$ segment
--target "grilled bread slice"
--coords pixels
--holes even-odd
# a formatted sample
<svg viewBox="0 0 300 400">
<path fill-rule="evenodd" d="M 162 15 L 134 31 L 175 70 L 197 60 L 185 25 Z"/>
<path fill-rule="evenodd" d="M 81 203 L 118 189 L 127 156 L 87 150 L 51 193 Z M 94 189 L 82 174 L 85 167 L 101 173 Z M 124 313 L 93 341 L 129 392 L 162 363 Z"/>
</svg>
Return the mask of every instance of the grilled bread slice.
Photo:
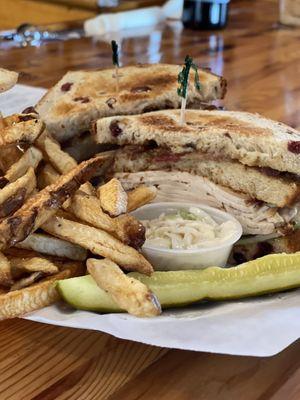
<svg viewBox="0 0 300 400">
<path fill-rule="evenodd" d="M 114 73 L 114 69 L 109 69 L 97 71 L 84 71 L 68 72 L 37 104 L 36 109 L 42 119 L 46 124 L 49 132 L 61 142 L 89 129 L 92 121 L 101 117 L 116 115 L 137 114 L 149 111 L 171 108 L 178 108 L 181 101 L 177 94 L 177 81 L 181 66 L 165 64 L 129 66 L 120 68 L 119 92 L 117 94 Z M 199 70 L 199 76 L 202 88 L 199 93 L 191 83 L 188 94 L 188 106 L 197 105 L 202 102 L 207 102 L 224 97 L 226 90 L 226 81 L 222 78 L 207 71 Z"/>
<path fill-rule="evenodd" d="M 177 153 L 200 151 L 237 160 L 246 165 L 252 166 L 269 167 L 276 170 L 299 174 L 300 170 L 300 133 L 287 125 L 267 119 L 259 115 L 244 112 L 222 111 L 186 110 L 186 124 L 180 125 L 180 110 L 168 110 L 132 116 L 102 118 L 95 123 L 94 130 L 96 142 L 122 145 L 129 144 L 136 144 L 141 145 L 154 142 L 161 147 L 166 147 Z"/>
<path fill-rule="evenodd" d="M 292 175 L 273 170 L 268 168 L 250 167 L 223 157 L 221 156 L 217 157 L 210 154 L 198 152 L 188 153 L 173 153 L 165 148 L 160 148 L 149 150 L 141 146 L 126 146 L 116 151 L 114 163 L 109 170 L 110 176 L 120 172 L 135 172 L 153 170 L 182 171 L 205 177 L 214 182 L 221 185 L 246 194 L 251 198 L 255 200 L 260 200 L 279 207 L 283 207 L 291 205 L 298 201 L 300 197 L 300 183 L 299 179 Z"/>
</svg>

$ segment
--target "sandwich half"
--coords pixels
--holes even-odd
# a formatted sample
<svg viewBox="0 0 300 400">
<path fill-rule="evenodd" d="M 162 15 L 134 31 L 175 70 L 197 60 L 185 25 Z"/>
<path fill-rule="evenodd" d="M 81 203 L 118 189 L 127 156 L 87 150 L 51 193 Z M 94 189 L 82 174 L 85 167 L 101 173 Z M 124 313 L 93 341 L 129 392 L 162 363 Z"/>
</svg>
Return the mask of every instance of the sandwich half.
<svg viewBox="0 0 300 400">
<path fill-rule="evenodd" d="M 120 177 L 127 190 L 141 183 L 155 185 L 158 189 L 157 201 L 187 201 L 203 203 L 229 212 L 241 222 L 245 235 L 239 244 L 237 261 L 251 259 L 265 252 L 300 250 L 300 244 L 295 233 L 298 228 L 300 192 L 300 183 L 298 174 L 300 170 L 300 158 L 296 150 L 300 140 L 299 132 L 287 126 L 253 114 L 239 112 L 188 110 L 186 114 L 186 125 L 180 125 L 178 111 L 169 110 L 134 116 L 103 118 L 96 122 L 94 128 L 95 138 L 98 143 L 117 144 L 121 147 L 117 150 L 114 163 L 108 174 Z M 112 126 L 114 131 L 118 125 L 119 135 L 112 135 Z M 259 245 L 259 252 L 256 248 L 258 243 L 265 243 L 270 245 Z M 274 244 L 269 242 L 275 240 Z"/>
<path fill-rule="evenodd" d="M 62 142 L 90 129 L 91 122 L 102 117 L 117 115 L 138 114 L 155 110 L 179 108 L 181 101 L 177 93 L 178 81 L 178 74 L 182 67 L 178 65 L 162 64 L 153 64 L 123 67 L 119 69 L 119 92 L 116 91 L 115 69 L 110 69 L 95 71 L 75 71 L 69 72 L 52 88 L 46 94 L 35 107 L 41 118 L 46 124 L 48 131 L 55 136 L 58 141 Z M 222 99 L 226 92 L 226 80 L 206 70 L 199 70 L 199 78 L 201 85 L 201 90 L 197 91 L 191 83 L 189 87 L 187 103 L 188 107 L 204 107 L 213 100 Z M 194 78 L 192 75 L 190 80 L 192 83 Z M 192 70 L 191 75 L 195 74 Z"/>
</svg>

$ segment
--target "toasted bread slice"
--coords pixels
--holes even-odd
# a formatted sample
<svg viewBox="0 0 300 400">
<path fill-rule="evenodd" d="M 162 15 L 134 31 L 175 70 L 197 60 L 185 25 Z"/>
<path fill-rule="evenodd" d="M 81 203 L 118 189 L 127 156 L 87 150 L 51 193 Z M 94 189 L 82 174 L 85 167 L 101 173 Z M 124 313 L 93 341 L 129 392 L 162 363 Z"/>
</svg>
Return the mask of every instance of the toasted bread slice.
<svg viewBox="0 0 300 400">
<path fill-rule="evenodd" d="M 10 217 L 3 220 L 0 224 L 0 248 L 2 249 L 13 245 L 23 240 L 37 229 L 49 218 L 54 215 L 58 208 L 71 196 L 72 196 L 81 185 L 91 178 L 101 163 L 105 161 L 107 156 L 98 156 L 87 161 L 83 162 L 69 172 L 69 173 L 58 178 L 55 184 L 48 186 L 38 193 L 30 198 L 23 206 Z"/>
<path fill-rule="evenodd" d="M 290 174 L 281 173 L 267 168 L 249 167 L 236 161 L 225 158 L 221 155 L 217 157 L 211 154 L 199 152 L 187 153 L 172 153 L 170 150 L 162 148 L 148 150 L 140 146 L 127 146 L 116 152 L 114 163 L 109 170 L 109 175 L 120 172 L 136 172 L 150 170 L 182 171 L 205 177 L 216 183 L 232 189 L 238 192 L 243 192 L 253 199 L 260 200 L 281 207 L 292 205 L 299 200 L 300 194 L 300 181 Z"/>
<path fill-rule="evenodd" d="M 101 117 L 116 115 L 139 114 L 147 111 L 170 108 L 179 108 L 181 100 L 177 94 L 178 81 L 178 74 L 182 67 L 178 65 L 160 64 L 128 66 L 120 69 L 119 94 L 115 90 L 114 69 L 109 69 L 97 71 L 83 71 L 69 72 L 41 99 L 36 108 L 41 118 L 46 124 L 49 131 L 61 142 L 89 129 L 92 121 Z M 207 71 L 199 70 L 199 76 L 202 90 L 198 92 L 191 83 L 188 93 L 188 106 L 197 103 L 206 102 L 224 97 L 226 90 L 226 81 L 222 78 Z"/>
<path fill-rule="evenodd" d="M 113 178 L 108 182 L 97 189 L 97 193 L 102 209 L 106 212 L 112 217 L 116 217 L 124 213 L 126 213 L 127 209 L 127 195 L 121 184 L 117 179 Z"/>
<path fill-rule="evenodd" d="M 259 115 L 244 112 L 220 111 L 186 110 L 186 124 L 180 125 L 180 112 L 176 110 L 168 110 L 132 116 L 101 118 L 94 126 L 95 138 L 98 143 L 107 143 L 123 145 L 128 144 L 145 144 L 154 142 L 159 146 L 168 148 L 177 153 L 197 151 L 207 152 L 219 156 L 223 156 L 237 160 L 246 165 L 252 166 L 269 167 L 276 170 L 299 174 L 300 168 L 300 133 L 296 130 L 281 123 L 270 120 Z"/>
<path fill-rule="evenodd" d="M 19 74 L 16 72 L 1 68 L 0 69 L 0 93 L 4 92 L 8 90 L 14 86 L 17 82 Z"/>
</svg>

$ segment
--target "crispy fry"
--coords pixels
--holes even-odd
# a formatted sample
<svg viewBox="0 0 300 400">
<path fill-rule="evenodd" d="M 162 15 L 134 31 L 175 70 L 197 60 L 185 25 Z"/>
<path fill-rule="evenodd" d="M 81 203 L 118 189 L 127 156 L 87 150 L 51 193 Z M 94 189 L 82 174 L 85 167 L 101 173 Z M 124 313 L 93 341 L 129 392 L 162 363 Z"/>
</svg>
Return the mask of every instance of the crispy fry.
<svg viewBox="0 0 300 400">
<path fill-rule="evenodd" d="M 117 263 L 125 269 L 132 271 L 138 271 L 149 275 L 154 271 L 150 263 L 136 250 L 124 244 L 106 232 L 101 230 L 56 216 L 48 220 L 41 226 L 45 231 L 58 237 L 79 245 L 89 250 L 94 253 L 110 259 Z"/>
<path fill-rule="evenodd" d="M 159 315 L 161 312 L 161 307 L 157 298 L 146 285 L 131 277 L 126 276 L 117 264 L 107 259 L 100 260 L 94 259 L 87 259 L 87 269 L 96 282 L 99 287 L 107 292 L 118 305 L 131 314 L 140 317 L 151 317 Z"/>
<path fill-rule="evenodd" d="M 12 116 L 3 118 L 4 128 L 1 129 L 0 142 L 0 146 L 6 146 L 12 144 L 24 143 L 31 144 L 35 141 L 42 132 L 44 128 L 44 125 L 42 121 L 36 118 L 36 115 L 30 115 L 25 116 L 21 115 Z M 23 119 L 26 117 L 26 120 Z"/>
<path fill-rule="evenodd" d="M 27 287 L 31 285 L 44 276 L 44 273 L 42 272 L 36 272 L 32 273 L 28 276 L 24 277 L 20 279 L 12 285 L 10 290 L 13 291 L 21 289 Z"/>
<path fill-rule="evenodd" d="M 128 199 L 127 212 L 131 212 L 140 207 L 151 202 L 156 197 L 157 193 L 157 189 L 153 186 L 148 186 L 142 185 L 131 191 L 127 192 Z"/>
<path fill-rule="evenodd" d="M 17 317 L 29 312 L 45 307 L 59 300 L 59 295 L 55 287 L 56 281 L 80 275 L 80 274 L 84 273 L 84 267 L 82 263 L 74 262 L 70 262 L 68 263 L 64 263 L 63 270 L 54 276 L 48 277 L 33 285 L 23 289 L 9 292 L 0 295 L 0 320 Z"/>
<path fill-rule="evenodd" d="M 68 173 L 71 170 L 77 166 L 77 162 L 67 153 L 62 150 L 60 144 L 54 139 L 45 131 L 38 139 L 36 143 L 43 153 L 46 160 L 47 161 L 54 166 L 54 168 L 62 174 Z"/>
<path fill-rule="evenodd" d="M 72 198 L 71 203 L 65 208 L 81 220 L 97 228 L 104 230 L 120 240 L 124 243 L 136 248 L 140 248 L 143 244 L 145 240 L 145 230 L 142 224 L 135 218 L 126 214 L 116 218 L 112 218 L 101 210 L 99 199 L 94 196 L 89 195 L 79 190 Z"/>
<path fill-rule="evenodd" d="M 23 152 L 20 146 L 13 144 L 2 147 L 0 147 L 0 164 L 1 170 L 6 172 L 13 165 L 22 157 L 23 153 Z"/>
<path fill-rule="evenodd" d="M 16 72 L 1 68 L 0 69 L 0 93 L 4 92 L 8 90 L 14 86 L 17 82 L 19 74 Z"/>
<path fill-rule="evenodd" d="M 41 167 L 38 176 L 38 186 L 40 190 L 44 189 L 45 187 L 55 183 L 59 177 L 60 175 L 52 166 L 52 165 L 47 163 Z"/>
<path fill-rule="evenodd" d="M 16 247 L 35 251 L 39 253 L 65 258 L 72 260 L 79 261 L 85 260 L 87 256 L 87 252 L 86 249 L 72 243 L 57 238 L 46 234 L 38 234 L 34 233 L 29 236 L 23 241 L 17 244 Z"/>
<path fill-rule="evenodd" d="M 127 210 L 127 195 L 121 184 L 119 180 L 113 178 L 108 182 L 98 188 L 97 193 L 102 209 L 106 212 L 112 217 L 116 217 L 126 212 Z"/>
<path fill-rule="evenodd" d="M 97 228 L 102 229 L 110 233 L 124 243 L 129 245 L 137 249 L 141 247 L 145 241 L 145 230 L 142 224 L 133 217 L 126 214 L 116 218 L 111 218 L 110 216 L 103 212 L 99 200 L 95 195 L 93 189 L 89 183 L 88 183 L 81 186 L 74 196 L 63 205 L 65 210 L 69 211 L 81 220 Z M 43 184 L 49 185 L 56 181 L 59 175 L 48 163 L 43 169 L 42 176 Z"/>
<path fill-rule="evenodd" d="M 33 146 L 31 146 L 23 155 L 20 159 L 9 168 L 5 175 L 5 179 L 10 182 L 13 182 L 25 174 L 29 167 L 33 167 L 35 170 L 42 158 L 42 154 L 40 150 Z"/>
<path fill-rule="evenodd" d="M 21 177 L 14 182 L 7 185 L 2 189 L 0 189 L 0 218 L 3 218 L 9 216 L 23 205 L 25 200 L 30 196 L 36 187 L 36 179 L 34 170 L 31 166 L 25 175 Z"/>
<path fill-rule="evenodd" d="M 47 275 L 51 275 L 59 272 L 58 267 L 51 261 L 46 258 L 40 257 L 31 257 L 27 258 L 13 257 L 9 259 L 13 273 L 14 275 L 14 270 L 18 271 L 27 272 L 42 272 Z"/>
<path fill-rule="evenodd" d="M 97 168 L 106 158 L 102 156 L 99 156 L 82 163 L 67 174 L 60 177 L 55 184 L 48 186 L 32 197 L 17 211 L 12 216 L 5 219 L 0 223 L 0 250 L 12 246 L 23 240 L 41 226 L 46 220 L 50 218 L 65 201 L 76 192 L 80 185 L 90 179 Z"/>
<path fill-rule="evenodd" d="M 4 254 L 0 252 L 0 285 L 3 286 L 9 286 L 12 284 L 13 280 L 11 270 L 11 266 L 9 261 Z"/>
</svg>

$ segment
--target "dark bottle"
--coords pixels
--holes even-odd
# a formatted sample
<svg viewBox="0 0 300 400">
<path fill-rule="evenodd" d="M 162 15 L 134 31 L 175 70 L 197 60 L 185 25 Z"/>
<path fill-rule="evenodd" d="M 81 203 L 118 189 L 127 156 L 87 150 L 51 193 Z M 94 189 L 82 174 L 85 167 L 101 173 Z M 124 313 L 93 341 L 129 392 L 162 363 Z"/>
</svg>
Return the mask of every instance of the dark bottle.
<svg viewBox="0 0 300 400">
<path fill-rule="evenodd" d="M 186 28 L 205 30 L 220 29 L 224 28 L 226 26 L 228 15 L 228 4 L 230 0 L 184 0 L 183 14 L 182 19 L 183 23 Z"/>
</svg>

